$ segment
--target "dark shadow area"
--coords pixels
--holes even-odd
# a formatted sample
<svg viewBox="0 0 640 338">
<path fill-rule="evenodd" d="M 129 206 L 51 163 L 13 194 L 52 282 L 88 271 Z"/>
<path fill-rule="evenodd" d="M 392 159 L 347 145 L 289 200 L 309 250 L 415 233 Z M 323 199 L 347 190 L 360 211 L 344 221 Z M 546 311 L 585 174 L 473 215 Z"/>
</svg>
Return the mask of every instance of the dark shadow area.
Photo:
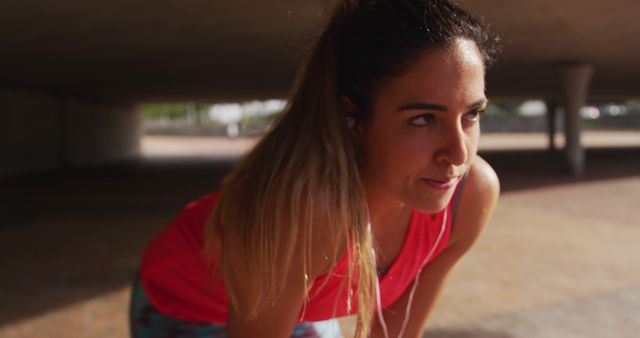
<svg viewBox="0 0 640 338">
<path fill-rule="evenodd" d="M 125 287 L 130 283 L 136 272 L 142 252 L 154 235 L 188 202 L 219 187 L 220 181 L 236 159 L 190 158 L 175 159 L 156 159 L 110 166 L 17 176 L 0 180 L 0 264 L 3 268 L 0 272 L 0 326 L 2 326 Z M 587 181 L 635 176 L 640 174 L 640 148 L 592 150 L 587 152 L 587 171 L 582 179 L 573 179 L 564 174 L 560 154 L 551 154 L 541 151 L 493 152 L 482 154 L 496 169 L 500 175 L 504 192 Z M 508 338 L 502 332 L 431 331 L 429 337 L 472 338 Z"/>
<path fill-rule="evenodd" d="M 505 332 L 495 331 L 488 331 L 479 329 L 475 330 L 468 330 L 446 329 L 437 329 L 431 330 L 427 329 L 425 333 L 423 334 L 423 338 L 511 338 L 512 336 Z"/>
<path fill-rule="evenodd" d="M 136 272 L 143 250 L 153 237 L 186 203 L 218 188 L 221 179 L 233 163 L 229 160 L 167 159 L 50 173 L 26 175 L 0 180 L 0 187 L 0 273 L 0 327 L 22 319 L 28 318 L 118 289 L 131 283 Z"/>
<path fill-rule="evenodd" d="M 640 175 L 640 147 L 608 148 L 588 149 L 585 156 L 586 160 L 586 167 L 584 175 L 578 178 L 570 176 L 564 162 L 564 154 L 560 152 L 551 152 L 544 150 L 522 150 L 481 152 L 480 155 L 492 165 L 498 174 L 501 182 L 501 189 L 503 193 L 528 189 L 559 185 L 637 176 Z"/>
</svg>

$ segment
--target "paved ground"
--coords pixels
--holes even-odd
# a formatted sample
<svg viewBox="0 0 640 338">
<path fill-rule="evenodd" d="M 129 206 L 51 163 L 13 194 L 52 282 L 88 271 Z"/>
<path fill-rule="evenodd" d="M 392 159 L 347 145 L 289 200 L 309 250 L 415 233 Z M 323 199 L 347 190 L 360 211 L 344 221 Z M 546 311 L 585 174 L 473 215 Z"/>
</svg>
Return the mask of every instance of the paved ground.
<svg viewBox="0 0 640 338">
<path fill-rule="evenodd" d="M 567 178 L 559 162 L 560 156 L 533 149 L 515 152 L 506 150 L 507 146 L 525 142 L 522 135 L 485 136 L 484 156 L 494 165 L 502 180 L 503 193 L 493 220 L 477 246 L 460 263 L 429 322 L 425 337 L 450 338 L 637 337 L 640 329 L 640 212 L 637 203 L 640 193 L 640 144 L 635 133 L 615 134 L 617 148 L 592 149 L 587 154 L 587 173 L 582 179 Z M 251 140 L 238 140 L 216 145 L 209 138 L 192 152 L 196 157 L 170 157 L 185 147 L 193 149 L 193 139 L 148 138 L 143 145 L 146 152 L 156 148 L 156 157 L 139 162 L 115 166 L 9 178 L 0 181 L 0 289 L 0 338 L 51 337 L 127 337 L 126 311 L 129 285 L 144 246 L 184 203 L 216 187 L 220 176 L 227 171 L 237 153 L 250 146 Z M 224 157 L 209 157 L 212 149 L 225 150 Z M 544 136 L 535 136 L 539 143 L 534 148 L 544 148 Z"/>
</svg>

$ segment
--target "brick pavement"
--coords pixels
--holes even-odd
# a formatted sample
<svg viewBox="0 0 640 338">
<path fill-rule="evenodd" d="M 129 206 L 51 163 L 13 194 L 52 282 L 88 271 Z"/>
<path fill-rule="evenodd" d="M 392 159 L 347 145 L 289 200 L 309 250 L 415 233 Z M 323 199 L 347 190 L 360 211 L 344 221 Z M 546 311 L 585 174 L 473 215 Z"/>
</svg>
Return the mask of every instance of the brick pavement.
<svg viewBox="0 0 640 338">
<path fill-rule="evenodd" d="M 640 307 L 640 287 L 629 288 L 591 295 L 583 298 L 551 303 L 541 306 L 527 307 L 495 315 L 471 320 L 455 325 L 446 326 L 429 329 L 423 337 L 436 338 L 484 337 L 489 338 L 558 338 L 635 338 L 639 336 L 640 328 L 640 320 L 638 320 L 638 311 Z M 459 333 L 465 331 L 465 336 Z"/>
</svg>

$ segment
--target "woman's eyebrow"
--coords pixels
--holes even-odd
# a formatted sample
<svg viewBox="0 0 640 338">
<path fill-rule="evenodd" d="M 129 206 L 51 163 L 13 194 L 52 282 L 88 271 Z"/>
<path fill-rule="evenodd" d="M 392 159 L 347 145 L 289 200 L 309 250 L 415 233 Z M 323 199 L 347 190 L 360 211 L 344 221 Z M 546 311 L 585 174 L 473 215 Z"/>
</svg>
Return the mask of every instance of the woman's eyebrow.
<svg viewBox="0 0 640 338">
<path fill-rule="evenodd" d="M 489 103 L 488 99 L 486 98 L 482 98 L 469 105 L 468 108 L 473 108 L 485 105 Z"/>
<path fill-rule="evenodd" d="M 442 111 L 447 113 L 448 109 L 446 106 L 438 104 L 419 102 L 414 102 L 412 103 L 406 104 L 397 109 L 399 110 L 397 111 L 414 110 L 437 110 Z"/>
<path fill-rule="evenodd" d="M 412 102 L 414 103 L 409 103 L 402 106 L 397 111 L 414 110 L 436 110 L 440 111 L 447 112 L 448 110 L 447 106 L 439 104 L 423 102 Z M 485 97 L 470 104 L 467 108 L 474 108 L 488 103 L 488 101 Z"/>
</svg>

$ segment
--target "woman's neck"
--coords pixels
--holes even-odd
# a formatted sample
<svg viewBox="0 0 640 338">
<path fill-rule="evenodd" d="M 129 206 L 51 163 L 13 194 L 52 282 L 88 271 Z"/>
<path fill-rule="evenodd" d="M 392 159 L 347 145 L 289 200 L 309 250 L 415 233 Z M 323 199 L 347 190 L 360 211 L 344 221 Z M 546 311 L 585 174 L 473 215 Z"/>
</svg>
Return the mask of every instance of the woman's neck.
<svg viewBox="0 0 640 338">
<path fill-rule="evenodd" d="M 380 198 L 385 195 L 376 195 L 370 189 L 367 193 L 367 201 L 369 208 L 369 215 L 376 256 L 376 267 L 378 271 L 384 273 L 393 263 L 401 251 L 405 241 L 409 227 L 412 211 L 407 205 L 396 200 Z"/>
<path fill-rule="evenodd" d="M 375 189 L 366 189 L 367 204 L 369 209 L 369 218 L 374 234 L 380 234 L 384 235 L 399 229 L 404 229 L 409 222 L 411 217 L 411 208 L 397 199 L 390 198 L 384 194 L 374 190 Z"/>
</svg>

